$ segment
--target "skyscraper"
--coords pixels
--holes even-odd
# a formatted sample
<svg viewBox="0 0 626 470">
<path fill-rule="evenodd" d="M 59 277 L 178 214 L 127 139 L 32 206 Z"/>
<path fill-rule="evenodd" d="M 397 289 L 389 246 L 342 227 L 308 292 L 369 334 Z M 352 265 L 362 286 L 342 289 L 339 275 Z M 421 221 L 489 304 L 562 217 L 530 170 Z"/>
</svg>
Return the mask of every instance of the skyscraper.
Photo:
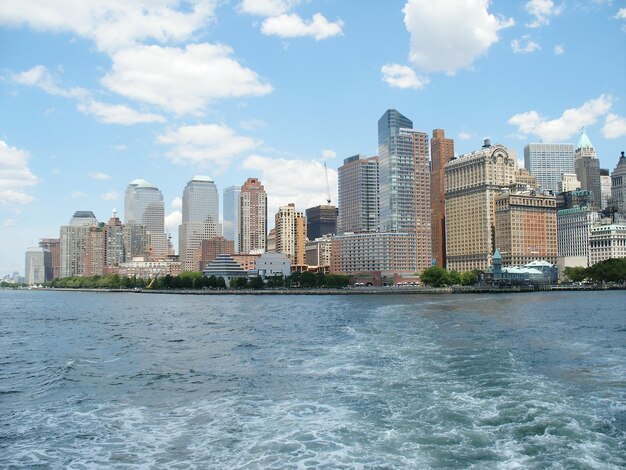
<svg viewBox="0 0 626 470">
<path fill-rule="evenodd" d="M 154 258 L 165 258 L 168 253 L 168 241 L 165 233 L 164 212 L 164 206 L 162 193 L 156 186 L 142 179 L 137 179 L 129 183 L 125 195 L 125 224 L 139 224 L 145 226 L 149 241 L 148 254 Z"/>
<path fill-rule="evenodd" d="M 76 211 L 68 225 L 60 227 L 60 277 L 83 276 L 85 271 L 85 259 L 90 229 L 97 226 L 98 222 L 92 211 Z"/>
<path fill-rule="evenodd" d="M 223 209 L 222 213 L 223 219 L 223 234 L 225 239 L 234 241 L 235 252 L 238 252 L 239 242 L 239 228 L 238 213 L 239 195 L 241 190 L 241 186 L 228 186 L 223 191 Z"/>
<path fill-rule="evenodd" d="M 52 279 L 52 263 L 50 250 L 40 247 L 31 247 L 26 250 L 25 257 L 25 273 L 26 283 L 30 285 L 41 284 Z"/>
<path fill-rule="evenodd" d="M 626 157 L 623 150 L 615 168 L 611 174 L 612 186 L 611 191 L 612 195 L 611 200 L 611 205 L 617 209 L 621 214 L 626 214 Z"/>
<path fill-rule="evenodd" d="M 380 223 L 381 231 L 403 232 L 415 235 L 415 250 L 416 270 L 421 271 L 429 266 L 432 257 L 431 240 L 430 183 L 429 140 L 427 134 L 412 129 L 413 125 L 411 121 L 393 108 L 385 112 L 378 122 L 379 167 L 380 189 Z"/>
<path fill-rule="evenodd" d="M 307 236 L 311 241 L 326 235 L 337 234 L 337 223 L 338 209 L 332 205 L 319 205 L 305 210 L 307 224 Z"/>
<path fill-rule="evenodd" d="M 430 187 L 432 249 L 433 259 L 439 267 L 445 267 L 446 254 L 445 247 L 445 199 L 444 168 L 447 163 L 454 158 L 454 143 L 453 139 L 445 138 L 445 134 L 443 129 L 434 129 L 431 141 L 431 164 Z"/>
<path fill-rule="evenodd" d="M 248 178 L 241 188 L 238 200 L 238 211 L 237 211 L 239 247 L 238 252 L 243 254 L 256 253 L 262 253 L 266 251 L 267 229 L 267 195 L 262 184 L 258 178 Z"/>
<path fill-rule="evenodd" d="M 573 144 L 565 143 L 529 143 L 524 148 L 524 163 L 525 167 L 537 180 L 542 189 L 557 192 L 564 173 L 574 173 L 574 151 Z"/>
<path fill-rule="evenodd" d="M 44 238 L 40 239 L 39 246 L 50 251 L 51 255 L 52 276 L 51 279 L 56 279 L 60 277 L 60 238 Z"/>
<path fill-rule="evenodd" d="M 363 232 L 377 232 L 380 224 L 378 195 L 379 191 L 379 160 L 377 156 L 368 158 L 361 155 L 355 155 L 344 160 L 343 164 L 338 170 L 338 208 L 337 233 L 342 234 L 348 232 L 358 233 Z"/>
<path fill-rule="evenodd" d="M 192 271 L 197 268 L 194 265 L 194 255 L 202 240 L 207 240 L 221 235 L 221 227 L 219 223 L 219 197 L 217 189 L 212 179 L 206 176 L 196 176 L 186 184 L 183 194 L 183 204 L 182 223 L 179 228 L 179 253 L 183 271 Z"/>
<path fill-rule="evenodd" d="M 581 189 L 591 191 L 594 198 L 592 209 L 599 210 L 601 206 L 601 185 L 599 161 L 596 157 L 596 151 L 583 128 L 574 156 L 575 169 L 577 177 L 581 184 Z"/>
<path fill-rule="evenodd" d="M 278 212 L 275 216 L 275 251 L 286 254 L 290 260 L 292 266 L 301 266 L 305 264 L 306 221 L 302 212 L 295 211 L 295 204 L 291 203 L 286 206 L 280 207 Z"/>
</svg>

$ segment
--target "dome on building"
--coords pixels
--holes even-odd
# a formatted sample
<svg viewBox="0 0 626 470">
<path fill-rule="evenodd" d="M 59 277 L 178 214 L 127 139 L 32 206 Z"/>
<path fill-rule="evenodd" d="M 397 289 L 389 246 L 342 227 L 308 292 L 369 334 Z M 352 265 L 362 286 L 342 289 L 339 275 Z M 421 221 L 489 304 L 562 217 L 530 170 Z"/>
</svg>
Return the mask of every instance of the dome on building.
<svg viewBox="0 0 626 470">
<path fill-rule="evenodd" d="M 197 182 L 214 182 L 214 181 L 211 177 L 202 175 L 197 175 L 192 178 L 192 181 Z"/>
<path fill-rule="evenodd" d="M 594 147 L 586 133 L 585 129 L 583 128 L 577 145 L 577 149 L 588 148 L 594 148 Z"/>
<path fill-rule="evenodd" d="M 142 181 L 136 185 L 138 189 L 139 188 L 155 189 L 159 189 L 156 186 L 149 182 L 144 180 L 140 180 Z"/>
</svg>

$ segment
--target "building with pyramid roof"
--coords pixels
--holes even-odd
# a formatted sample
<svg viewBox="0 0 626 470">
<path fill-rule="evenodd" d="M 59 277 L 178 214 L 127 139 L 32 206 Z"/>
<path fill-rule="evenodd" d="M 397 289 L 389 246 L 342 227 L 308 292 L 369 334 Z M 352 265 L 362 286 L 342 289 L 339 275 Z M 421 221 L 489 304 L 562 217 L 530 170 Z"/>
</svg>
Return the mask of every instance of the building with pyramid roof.
<svg viewBox="0 0 626 470">
<path fill-rule="evenodd" d="M 574 154 L 574 158 L 575 170 L 577 177 L 581 184 L 581 189 L 593 192 L 593 201 L 590 207 L 595 210 L 600 210 L 601 204 L 601 183 L 599 161 L 597 158 L 595 149 L 584 128 L 583 128 L 577 145 Z"/>
</svg>

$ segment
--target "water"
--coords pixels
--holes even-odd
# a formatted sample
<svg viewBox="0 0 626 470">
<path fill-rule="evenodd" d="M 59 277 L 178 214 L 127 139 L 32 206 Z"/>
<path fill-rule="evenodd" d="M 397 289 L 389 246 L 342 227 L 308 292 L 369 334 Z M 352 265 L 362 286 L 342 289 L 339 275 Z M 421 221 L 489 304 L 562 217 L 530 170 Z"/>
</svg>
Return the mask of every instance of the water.
<svg viewBox="0 0 626 470">
<path fill-rule="evenodd" d="M 577 292 L 495 295 L 385 296 L 195 296 L 99 293 L 0 291 L 0 468 L 13 468 L 278 468 L 379 469 L 430 468 L 624 468 L 626 464 L 626 316 L 624 292 Z"/>
</svg>

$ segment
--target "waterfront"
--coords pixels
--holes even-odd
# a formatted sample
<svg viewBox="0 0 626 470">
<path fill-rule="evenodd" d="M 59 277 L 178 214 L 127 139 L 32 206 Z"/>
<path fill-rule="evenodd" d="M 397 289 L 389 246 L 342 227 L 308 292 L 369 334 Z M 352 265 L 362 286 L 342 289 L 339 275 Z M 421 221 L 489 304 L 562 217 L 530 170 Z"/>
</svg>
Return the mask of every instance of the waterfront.
<svg viewBox="0 0 626 470">
<path fill-rule="evenodd" d="M 565 292 L 488 295 L 304 296 L 228 296 L 132 295 L 117 293 L 0 291 L 2 350 L 0 376 L 0 467 L 105 468 L 123 466 L 195 468 L 462 468 L 619 468 L 626 465 L 626 320 L 623 291 Z"/>
</svg>

